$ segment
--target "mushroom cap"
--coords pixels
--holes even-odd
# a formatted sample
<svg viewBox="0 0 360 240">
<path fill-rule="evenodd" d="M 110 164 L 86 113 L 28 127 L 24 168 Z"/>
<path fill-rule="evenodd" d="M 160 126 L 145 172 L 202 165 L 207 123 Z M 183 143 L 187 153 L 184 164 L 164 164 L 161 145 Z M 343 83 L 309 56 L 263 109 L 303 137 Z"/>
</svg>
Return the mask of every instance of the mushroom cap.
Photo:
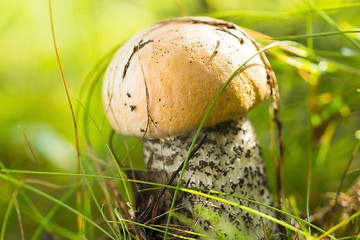
<svg viewBox="0 0 360 240">
<path fill-rule="evenodd" d="M 106 71 L 103 84 L 103 102 L 106 114 L 113 128 L 119 133 L 132 136 L 157 138 L 183 135 L 197 128 L 201 122 L 215 97 L 223 85 L 233 72 L 260 49 L 256 42 L 239 27 L 232 23 L 206 17 L 187 17 L 161 21 L 142 31 L 131 38 L 116 52 Z M 246 114 L 267 96 L 271 93 L 268 81 L 270 69 L 268 62 L 264 54 L 260 54 L 247 63 L 235 76 L 221 94 L 207 118 L 205 125 L 212 126 L 223 121 Z"/>
</svg>

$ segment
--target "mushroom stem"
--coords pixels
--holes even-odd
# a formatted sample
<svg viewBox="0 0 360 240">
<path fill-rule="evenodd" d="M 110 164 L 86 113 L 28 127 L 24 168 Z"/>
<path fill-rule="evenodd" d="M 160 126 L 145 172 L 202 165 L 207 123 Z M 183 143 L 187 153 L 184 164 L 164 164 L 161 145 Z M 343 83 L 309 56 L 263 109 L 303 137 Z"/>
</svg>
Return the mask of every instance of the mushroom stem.
<svg viewBox="0 0 360 240">
<path fill-rule="evenodd" d="M 226 121 L 211 127 L 203 129 L 203 134 L 207 134 L 206 140 L 188 163 L 181 182 L 181 187 L 198 188 L 218 191 L 253 200 L 271 206 L 273 201 L 267 181 L 262 154 L 252 126 L 246 116 Z M 210 230 L 210 226 L 226 235 L 226 239 L 257 239 L 264 236 L 263 222 L 267 229 L 276 230 L 276 224 L 257 215 L 224 203 L 197 195 L 182 192 L 177 200 L 183 207 L 181 213 L 196 220 L 198 224 L 205 230 Z M 165 171 L 169 177 L 185 159 L 196 132 L 196 130 L 187 135 L 173 138 L 151 139 L 144 139 L 143 144 L 144 159 L 148 168 L 160 172 Z M 229 201 L 254 209 L 271 216 L 276 217 L 276 213 L 270 209 L 248 201 L 228 196 L 221 195 L 220 197 Z"/>
</svg>

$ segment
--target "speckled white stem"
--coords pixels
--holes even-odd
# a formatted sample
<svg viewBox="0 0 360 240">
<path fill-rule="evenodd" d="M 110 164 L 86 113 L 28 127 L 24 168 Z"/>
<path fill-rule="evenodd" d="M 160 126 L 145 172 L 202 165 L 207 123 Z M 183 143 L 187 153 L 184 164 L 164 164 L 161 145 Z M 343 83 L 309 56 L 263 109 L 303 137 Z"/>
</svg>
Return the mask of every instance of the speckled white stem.
<svg viewBox="0 0 360 240">
<path fill-rule="evenodd" d="M 261 151 L 253 129 L 247 117 L 243 116 L 237 119 L 224 122 L 212 127 L 206 128 L 202 131 L 208 134 L 207 139 L 187 165 L 181 184 L 182 187 L 210 189 L 254 200 L 267 205 L 273 205 L 273 200 L 267 182 Z M 276 230 L 277 226 L 273 222 L 233 206 L 196 195 L 184 193 L 180 193 L 178 201 L 184 204 L 182 213 L 196 220 L 199 225 L 214 235 L 208 226 L 211 226 L 220 231 L 229 239 L 257 239 L 264 236 L 263 222 L 268 229 Z M 186 136 L 169 139 L 144 139 L 144 156 L 147 166 L 152 169 L 159 171 L 163 170 L 170 176 L 184 160 L 196 131 Z M 247 201 L 227 196 L 219 196 L 225 199 L 251 208 L 275 217 L 276 213 L 269 209 Z"/>
</svg>

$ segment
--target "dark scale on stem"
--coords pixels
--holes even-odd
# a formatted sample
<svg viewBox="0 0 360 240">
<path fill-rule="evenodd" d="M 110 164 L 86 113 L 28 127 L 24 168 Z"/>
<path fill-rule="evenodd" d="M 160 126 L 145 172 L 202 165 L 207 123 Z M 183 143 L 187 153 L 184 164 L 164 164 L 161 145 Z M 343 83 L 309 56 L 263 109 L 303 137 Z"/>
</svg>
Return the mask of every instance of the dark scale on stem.
<svg viewBox="0 0 360 240">
<path fill-rule="evenodd" d="M 247 158 L 251 157 L 250 156 L 250 150 L 247 150 L 245 156 Z"/>
<path fill-rule="evenodd" d="M 243 188 L 244 180 L 242 177 L 239 182 L 240 185 L 238 186 L 241 188 Z"/>
<path fill-rule="evenodd" d="M 264 194 L 264 189 L 261 189 L 260 191 L 260 195 L 263 196 Z"/>
<path fill-rule="evenodd" d="M 199 188 L 218 191 L 254 200 L 269 205 L 273 205 L 271 194 L 268 187 L 261 152 L 252 128 L 246 117 L 221 123 L 202 130 L 207 133 L 207 138 L 187 165 L 181 183 L 181 187 Z M 223 224 L 231 224 L 247 235 L 257 239 L 263 232 L 262 225 L 256 226 L 256 223 L 263 221 L 268 228 L 277 229 L 274 223 L 230 205 L 196 195 L 181 193 L 177 202 L 183 202 L 183 208 L 180 212 L 190 218 L 199 220 L 196 223 L 205 228 L 213 227 L 219 231 L 218 222 L 225 219 Z M 151 169 L 157 171 L 165 170 L 169 177 L 185 159 L 194 136 L 195 131 L 186 136 L 163 139 L 144 139 L 144 160 L 148 159 L 150 152 L 153 152 Z M 217 196 L 240 205 L 245 206 L 275 217 L 277 216 L 273 211 L 259 205 L 228 196 L 214 194 Z M 196 214 L 192 207 L 198 209 L 202 206 L 207 209 L 220 217 L 215 219 L 207 214 L 201 217 Z M 228 239 L 241 239 L 240 235 L 227 236 Z M 178 177 L 174 181 L 175 186 L 178 181 Z"/>
<path fill-rule="evenodd" d="M 167 156 L 169 157 L 166 157 L 165 161 L 165 165 L 169 166 L 174 164 L 174 158 Z"/>
</svg>

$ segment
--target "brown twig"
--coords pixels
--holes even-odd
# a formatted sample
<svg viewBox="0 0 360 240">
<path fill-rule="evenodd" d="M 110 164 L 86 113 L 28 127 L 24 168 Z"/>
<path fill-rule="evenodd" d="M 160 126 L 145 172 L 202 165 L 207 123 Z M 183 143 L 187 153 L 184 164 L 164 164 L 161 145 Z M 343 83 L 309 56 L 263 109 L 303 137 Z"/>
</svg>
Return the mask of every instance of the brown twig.
<svg viewBox="0 0 360 240">
<path fill-rule="evenodd" d="M 268 67 L 268 83 L 270 87 L 270 93 L 272 100 L 273 119 L 271 119 L 275 122 L 277 129 L 278 143 L 279 151 L 278 160 L 275 167 L 276 176 L 277 190 L 278 201 L 279 207 L 280 207 L 282 203 L 281 200 L 283 196 L 283 175 L 282 170 L 284 159 L 284 146 L 282 130 L 282 124 L 280 110 L 280 100 L 278 87 L 275 75 Z"/>
<path fill-rule="evenodd" d="M 33 157 L 35 162 L 36 162 L 37 164 L 38 160 L 32 147 L 28 138 L 27 137 L 27 136 L 24 130 L 20 125 L 19 127 L 24 137 L 26 142 Z"/>
</svg>

